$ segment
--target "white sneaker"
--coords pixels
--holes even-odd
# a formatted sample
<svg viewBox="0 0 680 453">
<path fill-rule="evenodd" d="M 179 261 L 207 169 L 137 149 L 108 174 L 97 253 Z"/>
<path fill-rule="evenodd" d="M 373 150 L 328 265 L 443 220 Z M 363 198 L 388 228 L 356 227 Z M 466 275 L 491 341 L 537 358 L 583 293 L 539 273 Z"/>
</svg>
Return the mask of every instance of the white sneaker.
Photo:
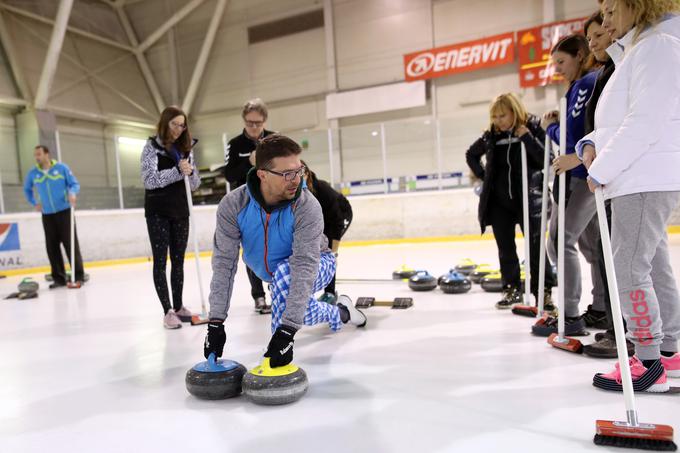
<svg viewBox="0 0 680 453">
<path fill-rule="evenodd" d="M 166 329 L 177 329 L 182 327 L 180 318 L 177 315 L 173 309 L 170 309 L 164 317 L 163 324 Z"/>
<path fill-rule="evenodd" d="M 350 323 L 358 327 L 363 327 L 367 324 L 367 319 L 364 313 L 356 308 L 355 307 L 352 301 L 348 296 L 344 295 L 340 295 L 337 300 L 336 304 L 340 310 L 346 309 L 349 315 L 349 319 L 344 323 Z"/>
</svg>

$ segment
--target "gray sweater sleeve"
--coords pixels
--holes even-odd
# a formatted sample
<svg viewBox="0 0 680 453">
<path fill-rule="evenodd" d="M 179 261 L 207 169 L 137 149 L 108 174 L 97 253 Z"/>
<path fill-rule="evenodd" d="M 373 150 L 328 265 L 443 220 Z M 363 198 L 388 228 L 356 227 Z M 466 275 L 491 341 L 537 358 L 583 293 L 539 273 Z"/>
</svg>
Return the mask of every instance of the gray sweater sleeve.
<svg viewBox="0 0 680 453">
<path fill-rule="evenodd" d="M 290 268 L 290 287 L 285 309 L 282 319 L 282 324 L 288 325 L 298 329 L 302 327 L 304 316 L 309 300 L 313 293 L 313 286 L 318 274 L 321 252 L 329 249 L 324 239 L 323 232 L 324 222 L 320 205 L 314 196 L 307 190 L 303 190 L 294 212 L 295 220 L 292 256 L 289 260 Z"/>
<path fill-rule="evenodd" d="M 149 139 L 143 150 L 141 158 L 141 176 L 144 187 L 149 190 L 165 187 L 177 181 L 181 181 L 183 177 L 178 168 L 174 167 L 175 168 L 158 171 L 158 159 L 157 152 Z M 197 178 L 199 173 L 195 172 Z"/>
<path fill-rule="evenodd" d="M 248 201 L 248 197 L 244 185 L 242 187 L 226 195 L 221 201 L 217 210 L 216 227 L 213 244 L 212 269 L 213 273 L 211 279 L 209 300 L 210 308 L 209 319 L 219 319 L 223 320 L 227 317 L 233 290 L 234 279 L 237 269 L 241 238 L 241 234 L 237 221 L 238 214 Z"/>
</svg>

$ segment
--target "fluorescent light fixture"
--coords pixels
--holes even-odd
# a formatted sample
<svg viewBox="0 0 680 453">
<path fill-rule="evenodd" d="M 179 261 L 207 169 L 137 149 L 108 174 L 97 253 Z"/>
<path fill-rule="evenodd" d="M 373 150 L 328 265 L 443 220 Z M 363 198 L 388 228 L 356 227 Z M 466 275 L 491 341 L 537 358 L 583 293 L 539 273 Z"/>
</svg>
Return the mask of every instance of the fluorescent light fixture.
<svg viewBox="0 0 680 453">
<path fill-rule="evenodd" d="M 371 134 L 374 138 L 375 137 L 378 135 L 378 132 L 376 131 L 372 131 Z"/>
<path fill-rule="evenodd" d="M 119 136 L 118 139 L 118 143 L 121 145 L 126 145 L 139 147 L 140 149 L 144 147 L 146 143 L 146 139 L 141 139 L 129 137 Z"/>
</svg>

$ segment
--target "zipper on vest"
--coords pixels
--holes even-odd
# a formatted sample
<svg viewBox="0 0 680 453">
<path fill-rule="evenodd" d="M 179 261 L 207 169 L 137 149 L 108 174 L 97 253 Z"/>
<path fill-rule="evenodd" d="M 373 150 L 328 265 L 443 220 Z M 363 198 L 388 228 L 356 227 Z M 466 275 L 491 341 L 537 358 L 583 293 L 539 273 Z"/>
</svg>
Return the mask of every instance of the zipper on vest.
<svg viewBox="0 0 680 453">
<path fill-rule="evenodd" d="M 273 276 L 268 266 L 268 226 L 271 213 L 267 213 L 264 228 L 264 261 L 266 272 Z"/>
</svg>

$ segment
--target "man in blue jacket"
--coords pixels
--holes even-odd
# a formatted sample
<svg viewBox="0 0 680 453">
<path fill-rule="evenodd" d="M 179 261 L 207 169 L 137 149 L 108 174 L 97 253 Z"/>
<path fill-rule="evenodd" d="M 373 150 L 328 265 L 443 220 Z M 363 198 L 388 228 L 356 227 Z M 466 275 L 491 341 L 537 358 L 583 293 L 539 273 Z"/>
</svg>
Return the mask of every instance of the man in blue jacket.
<svg viewBox="0 0 680 453">
<path fill-rule="evenodd" d="M 50 289 L 65 286 L 67 278 L 60 246 L 63 245 L 69 260 L 71 261 L 70 208 L 76 204 L 76 197 L 80 189 L 80 185 L 66 164 L 51 159 L 48 148 L 39 144 L 34 150 L 36 166 L 28 172 L 24 184 L 24 193 L 28 201 L 37 211 L 42 212 L 42 221 L 44 229 L 47 252 L 50 263 L 53 282 L 49 287 Z M 74 234 L 75 240 L 75 279 L 82 283 L 84 275 L 77 234 Z M 38 193 L 38 201 L 34 196 L 34 187 Z"/>
<path fill-rule="evenodd" d="M 213 274 L 210 290 L 210 321 L 204 345 L 204 354 L 206 358 L 213 352 L 218 358 L 222 355 L 226 337 L 224 325 L 230 305 L 240 249 L 243 248 L 243 261 L 260 278 L 269 284 L 272 300 L 271 339 L 265 354 L 274 368 L 292 362 L 294 334 L 303 326 L 326 322 L 333 331 L 340 330 L 347 322 L 360 328 L 366 325 L 366 316 L 354 307 L 349 297 L 340 295 L 336 306 L 318 301 L 312 295 L 326 287 L 335 273 L 335 258 L 323 233 L 324 225 L 322 211 L 319 203 L 306 187 L 302 178 L 305 168 L 299 157 L 302 150 L 298 144 L 289 138 L 276 134 L 272 134 L 258 142 L 255 155 L 256 166 L 247 173 L 246 184 L 226 195 L 218 205 L 212 262 Z"/>
</svg>

